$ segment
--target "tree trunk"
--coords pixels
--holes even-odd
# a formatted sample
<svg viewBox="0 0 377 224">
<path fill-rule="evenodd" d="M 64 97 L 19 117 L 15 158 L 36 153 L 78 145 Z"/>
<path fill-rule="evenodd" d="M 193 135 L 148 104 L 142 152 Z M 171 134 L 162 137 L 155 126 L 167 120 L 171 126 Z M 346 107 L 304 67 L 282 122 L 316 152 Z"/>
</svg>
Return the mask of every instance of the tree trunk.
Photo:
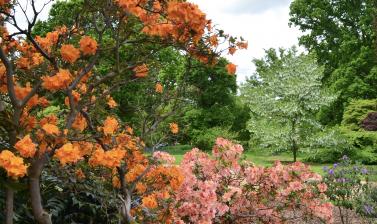
<svg viewBox="0 0 377 224">
<path fill-rule="evenodd" d="M 12 187 L 6 186 L 6 200 L 5 217 L 5 223 L 8 224 L 13 224 L 13 220 L 14 212 L 13 208 L 14 206 L 14 190 L 10 188 Z"/>
<path fill-rule="evenodd" d="M 37 223 L 42 224 L 52 224 L 51 215 L 43 209 L 41 193 L 40 186 L 40 176 L 44 165 L 47 159 L 47 157 L 45 156 L 33 162 L 33 163 L 29 168 L 29 188 L 30 194 L 31 204 L 33 215 Z"/>
<path fill-rule="evenodd" d="M 292 146 L 293 158 L 293 162 L 297 162 L 297 155 L 299 148 L 295 139 L 293 139 L 292 142 Z"/>
<path fill-rule="evenodd" d="M 127 190 L 127 185 L 124 175 L 125 177 L 125 172 L 123 167 L 119 168 L 118 169 L 118 173 L 120 177 L 121 189 L 121 190 L 123 196 L 121 208 L 122 223 L 125 224 L 129 224 L 134 223 L 135 220 L 131 214 L 131 210 L 132 194 L 128 188 Z"/>
<path fill-rule="evenodd" d="M 293 162 L 296 162 L 297 160 L 297 149 L 293 148 Z"/>
<path fill-rule="evenodd" d="M 6 186 L 6 199 L 5 218 L 5 223 L 8 224 L 13 224 L 14 208 L 14 193 L 15 195 L 14 189 L 11 188 L 11 186 Z M 5 127 L 8 133 L 9 143 L 12 146 L 14 146 L 17 140 L 17 133 L 14 127 L 10 126 L 11 127 Z M 13 181 L 9 178 L 7 182 L 9 183 Z"/>
<path fill-rule="evenodd" d="M 296 129 L 297 117 L 295 117 L 292 122 L 291 129 L 292 134 L 291 137 L 291 149 L 293 153 L 293 162 L 296 162 L 297 161 L 297 157 L 298 147 L 295 136 L 296 132 Z"/>
</svg>

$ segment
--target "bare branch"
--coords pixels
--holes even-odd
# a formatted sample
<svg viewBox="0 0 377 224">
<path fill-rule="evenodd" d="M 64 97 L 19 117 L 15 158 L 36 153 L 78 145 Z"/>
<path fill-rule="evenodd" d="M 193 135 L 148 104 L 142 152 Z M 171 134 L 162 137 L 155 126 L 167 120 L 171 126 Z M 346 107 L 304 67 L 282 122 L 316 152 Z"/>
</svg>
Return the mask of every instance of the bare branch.
<svg viewBox="0 0 377 224">
<path fill-rule="evenodd" d="M 24 99 L 22 99 L 21 103 L 21 107 L 24 107 L 27 103 L 37 92 L 42 83 L 42 82 L 40 79 L 34 86 L 33 88 Z"/>
</svg>

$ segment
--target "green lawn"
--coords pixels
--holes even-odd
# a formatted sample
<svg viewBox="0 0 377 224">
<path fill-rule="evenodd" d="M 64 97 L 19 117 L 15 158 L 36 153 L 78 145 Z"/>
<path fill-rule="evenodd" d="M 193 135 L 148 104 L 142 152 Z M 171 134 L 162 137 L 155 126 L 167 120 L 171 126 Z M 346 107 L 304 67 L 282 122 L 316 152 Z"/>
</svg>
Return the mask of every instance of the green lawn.
<svg viewBox="0 0 377 224">
<path fill-rule="evenodd" d="M 273 165 L 274 161 L 279 160 L 283 162 L 292 162 L 293 158 L 290 153 L 282 153 L 275 155 L 268 151 L 264 151 L 260 150 L 256 151 L 249 150 L 243 153 L 245 157 L 246 155 L 246 159 L 251 161 L 257 165 L 267 167 Z M 169 146 L 164 148 L 164 150 L 175 156 L 177 165 L 181 162 L 184 154 L 192 148 L 188 145 L 179 145 L 175 146 Z M 313 171 L 320 174 L 323 174 L 323 166 L 332 166 L 332 164 L 326 164 L 308 163 Z M 366 166 L 371 173 L 370 177 L 370 181 L 377 182 L 377 166 Z M 301 161 L 305 156 L 304 154 L 298 154 L 298 161 Z"/>
</svg>

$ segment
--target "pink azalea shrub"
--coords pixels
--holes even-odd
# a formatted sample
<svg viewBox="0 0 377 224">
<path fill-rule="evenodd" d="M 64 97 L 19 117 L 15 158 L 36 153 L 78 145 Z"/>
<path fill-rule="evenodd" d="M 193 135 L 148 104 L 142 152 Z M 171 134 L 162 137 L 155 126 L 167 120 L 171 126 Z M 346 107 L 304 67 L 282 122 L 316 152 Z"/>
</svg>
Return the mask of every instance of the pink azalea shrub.
<svg viewBox="0 0 377 224">
<path fill-rule="evenodd" d="M 158 151 L 157 151 L 153 153 L 153 158 L 157 161 L 171 165 L 175 163 L 175 157 L 166 152 Z"/>
<path fill-rule="evenodd" d="M 211 156 L 195 148 L 185 154 L 180 167 L 185 177 L 184 182 L 177 193 L 175 198 L 178 218 L 176 223 L 199 223 L 203 224 L 218 223 L 282 223 L 297 222 L 302 223 L 308 220 L 320 220 L 326 223 L 332 223 L 332 217 L 333 205 L 328 202 L 324 193 L 327 188 L 325 184 L 321 182 L 321 176 L 310 171 L 308 166 L 299 162 L 288 165 L 283 165 L 277 161 L 272 167 L 266 168 L 256 166 L 251 163 L 241 160 L 243 149 L 241 145 L 234 144 L 226 139 L 218 138 L 213 148 Z"/>
</svg>

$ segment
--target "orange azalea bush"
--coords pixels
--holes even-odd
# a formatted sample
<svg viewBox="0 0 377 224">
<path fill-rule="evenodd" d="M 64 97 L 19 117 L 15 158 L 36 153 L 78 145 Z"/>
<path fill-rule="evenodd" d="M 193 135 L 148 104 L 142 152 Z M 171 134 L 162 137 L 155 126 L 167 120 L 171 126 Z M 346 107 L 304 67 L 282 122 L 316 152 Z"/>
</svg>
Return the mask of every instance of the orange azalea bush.
<svg viewBox="0 0 377 224">
<path fill-rule="evenodd" d="M 0 1 L 0 86 L 1 102 L 10 112 L 9 121 L 11 125 L 6 127 L 9 147 L 0 149 L 0 169 L 6 173 L 9 182 L 19 181 L 21 177 L 27 179 L 33 217 L 36 223 L 47 224 L 52 223 L 50 214 L 44 208 L 41 192 L 41 174 L 54 159 L 64 167 L 82 163 L 88 164 L 94 169 L 101 168 L 112 175 L 109 181 L 119 188 L 121 222 L 131 222 L 137 220 L 154 223 L 158 220 L 173 220 L 174 214 L 171 204 L 171 197 L 183 181 L 181 173 L 165 155 L 160 154 L 148 159 L 143 152 L 144 145 L 116 115 L 117 104 L 111 96 L 118 87 L 149 78 L 153 59 L 151 52 L 135 51 L 136 56 L 130 60 L 120 60 L 119 53 L 123 44 L 137 48 L 152 43 L 161 48 L 173 47 L 204 63 L 215 64 L 221 52 L 215 50 L 219 42 L 229 42 L 224 50 L 233 54 L 236 49 L 243 49 L 248 44 L 214 29 L 204 13 L 196 5 L 186 1 L 154 0 L 113 0 L 91 0 L 85 11 L 87 16 L 96 18 L 91 27 L 78 18 L 73 27 L 62 25 L 43 35 L 35 35 L 34 29 L 39 13 L 34 1 L 27 1 L 34 14 L 29 18 L 25 18 L 27 28 L 21 27 L 16 17 L 14 8 L 20 5 L 19 1 Z M 6 195 L 6 224 L 13 222 L 14 188 L 7 184 Z M 106 70 L 97 69 L 104 63 L 102 58 L 108 58 L 115 63 Z M 177 124 L 171 123 L 171 132 L 177 134 L 179 129 Z M 149 87 L 152 91 L 163 92 L 163 88 L 154 85 Z M 132 198 L 142 200 L 137 206 L 131 207 Z M 58 112 L 48 113 L 50 106 L 59 108 Z M 10 34 L 7 29 L 11 25 L 16 31 Z M 84 173 L 77 171 L 77 176 L 84 177 Z M 153 220 L 146 214 L 155 214 Z M 232 75 L 235 69 L 228 69 Z"/>
<path fill-rule="evenodd" d="M 320 176 L 310 171 L 308 166 L 299 162 L 288 165 L 283 165 L 278 161 L 270 168 L 259 167 L 240 159 L 243 152 L 242 146 L 233 143 L 225 139 L 218 138 L 212 152 L 212 157 L 196 148 L 185 154 L 180 167 L 185 178 L 175 197 L 176 211 L 177 216 L 175 222 L 180 223 L 288 223 L 296 222 L 301 223 L 310 220 L 318 222 L 333 223 L 333 207 L 324 194 L 327 189 Z"/>
</svg>

